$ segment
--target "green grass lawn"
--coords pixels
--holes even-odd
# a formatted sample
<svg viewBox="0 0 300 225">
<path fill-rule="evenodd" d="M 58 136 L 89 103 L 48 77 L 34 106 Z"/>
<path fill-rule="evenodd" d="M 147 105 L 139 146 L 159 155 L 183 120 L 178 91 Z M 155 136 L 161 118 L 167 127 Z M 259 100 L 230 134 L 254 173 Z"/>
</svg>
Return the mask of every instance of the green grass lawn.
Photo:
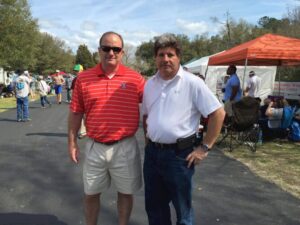
<svg viewBox="0 0 300 225">
<path fill-rule="evenodd" d="M 247 147 L 243 146 L 239 146 L 231 152 L 224 150 L 225 155 L 236 159 L 240 161 L 250 168 L 250 170 L 259 176 L 264 178 L 274 183 L 279 186 L 284 190 L 299 198 L 300 198 L 300 143 L 296 143 L 285 140 L 276 140 L 271 142 L 266 142 L 259 146 L 255 153 L 251 152 Z"/>
<path fill-rule="evenodd" d="M 9 98 L 1 98 L 0 101 L 0 112 L 3 112 L 9 109 L 16 108 L 16 99 L 15 97 L 11 97 Z"/>
</svg>

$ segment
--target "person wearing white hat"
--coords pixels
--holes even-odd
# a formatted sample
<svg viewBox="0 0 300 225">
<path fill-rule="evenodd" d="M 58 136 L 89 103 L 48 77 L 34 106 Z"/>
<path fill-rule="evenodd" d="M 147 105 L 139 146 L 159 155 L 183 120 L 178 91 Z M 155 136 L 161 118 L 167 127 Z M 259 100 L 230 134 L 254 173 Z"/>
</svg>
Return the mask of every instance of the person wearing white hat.
<svg viewBox="0 0 300 225">
<path fill-rule="evenodd" d="M 249 79 L 247 83 L 247 88 L 246 86 L 245 93 L 246 95 L 254 98 L 258 98 L 259 96 L 259 91 L 261 84 L 261 78 L 256 75 L 254 71 L 250 71 L 249 74 Z"/>
</svg>

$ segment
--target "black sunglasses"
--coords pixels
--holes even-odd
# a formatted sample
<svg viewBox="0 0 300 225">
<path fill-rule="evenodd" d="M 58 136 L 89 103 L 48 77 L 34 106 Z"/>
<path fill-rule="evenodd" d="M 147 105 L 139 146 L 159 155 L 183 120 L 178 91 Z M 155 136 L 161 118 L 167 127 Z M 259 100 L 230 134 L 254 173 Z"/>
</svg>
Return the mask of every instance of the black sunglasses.
<svg viewBox="0 0 300 225">
<path fill-rule="evenodd" d="M 121 47 L 117 47 L 103 46 L 98 47 L 103 51 L 107 53 L 111 51 L 111 50 L 115 53 L 119 53 L 123 50 L 122 49 Z"/>
</svg>

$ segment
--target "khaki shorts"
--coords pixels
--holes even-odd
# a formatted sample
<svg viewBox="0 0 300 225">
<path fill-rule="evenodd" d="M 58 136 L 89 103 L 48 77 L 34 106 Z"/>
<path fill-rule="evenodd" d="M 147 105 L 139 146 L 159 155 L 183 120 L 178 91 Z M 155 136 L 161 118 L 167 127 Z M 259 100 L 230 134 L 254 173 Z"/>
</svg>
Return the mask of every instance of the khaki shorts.
<svg viewBox="0 0 300 225">
<path fill-rule="evenodd" d="M 232 107 L 233 101 L 227 100 L 229 101 L 226 101 L 224 105 L 224 109 L 228 117 L 232 117 L 233 115 Z"/>
<path fill-rule="evenodd" d="M 110 187 L 112 181 L 113 182 L 118 192 L 125 194 L 132 194 L 137 191 L 142 187 L 142 174 L 140 153 L 135 136 L 134 137 L 126 138 L 118 143 L 109 146 L 95 142 L 91 139 L 89 139 L 86 145 L 85 161 L 83 167 L 83 176 L 84 190 L 85 194 L 90 195 L 101 193 Z"/>
</svg>

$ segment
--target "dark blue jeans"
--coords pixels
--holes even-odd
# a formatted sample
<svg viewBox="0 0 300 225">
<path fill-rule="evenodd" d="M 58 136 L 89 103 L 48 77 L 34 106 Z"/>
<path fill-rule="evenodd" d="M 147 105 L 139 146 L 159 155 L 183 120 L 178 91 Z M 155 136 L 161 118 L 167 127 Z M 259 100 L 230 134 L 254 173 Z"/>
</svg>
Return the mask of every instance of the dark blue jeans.
<svg viewBox="0 0 300 225">
<path fill-rule="evenodd" d="M 179 151 L 175 149 L 169 148 L 162 149 L 150 142 L 145 149 L 144 170 L 143 168 L 145 187 L 145 200 L 146 210 L 148 217 L 149 225 L 171 225 L 170 206 L 171 201 L 174 206 L 177 217 L 177 225 L 194 225 L 193 211 L 192 206 L 192 177 L 194 173 L 194 165 L 187 169 L 187 162 L 185 159 L 187 156 L 193 149 L 191 148 Z"/>
<path fill-rule="evenodd" d="M 43 96 L 40 96 L 40 101 L 43 108 L 45 105 L 46 102 L 48 105 L 52 105 L 51 104 L 48 99 L 47 96 L 48 95 Z"/>
<path fill-rule="evenodd" d="M 21 97 L 17 98 L 17 120 L 25 120 L 29 118 L 29 109 L 28 111 L 29 106 L 29 102 L 28 97 Z"/>
</svg>

